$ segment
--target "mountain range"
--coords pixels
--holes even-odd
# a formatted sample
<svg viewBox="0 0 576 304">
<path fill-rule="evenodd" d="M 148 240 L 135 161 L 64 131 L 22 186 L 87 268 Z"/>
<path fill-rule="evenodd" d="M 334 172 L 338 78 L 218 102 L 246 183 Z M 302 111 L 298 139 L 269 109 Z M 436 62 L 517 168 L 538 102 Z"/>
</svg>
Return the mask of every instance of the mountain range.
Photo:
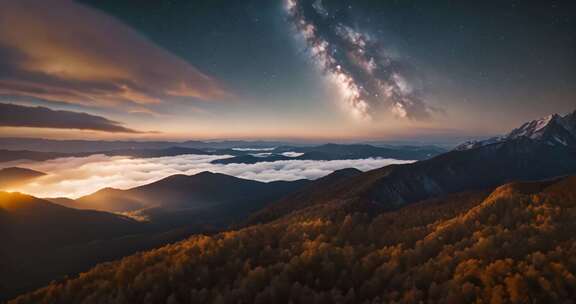
<svg viewBox="0 0 576 304">
<path fill-rule="evenodd" d="M 0 190 L 2 190 L 22 184 L 41 176 L 45 175 L 45 173 L 25 168 L 13 167 L 6 168 L 0 169 Z"/>
<path fill-rule="evenodd" d="M 387 158 L 403 160 L 421 160 L 430 158 L 444 152 L 443 148 L 433 147 L 424 147 L 420 148 L 408 147 L 395 147 L 393 148 L 377 147 L 365 144 L 352 144 L 348 145 L 336 144 L 323 144 L 325 145 L 306 147 L 298 147 L 284 146 L 271 149 L 263 153 L 259 153 L 245 154 L 229 158 L 215 160 L 211 163 L 222 164 L 231 164 L 235 163 L 252 164 L 262 162 L 267 162 L 287 160 L 331 160 L 354 159 L 379 158 Z"/>
<path fill-rule="evenodd" d="M 0 162 L 5 162 L 23 160 L 41 161 L 59 158 L 72 157 L 84 157 L 99 154 L 110 156 L 125 156 L 146 158 L 161 157 L 174 156 L 190 154 L 201 154 L 203 155 L 210 154 L 204 151 L 192 148 L 176 147 L 167 147 L 169 148 L 155 149 L 124 149 L 100 151 L 68 153 L 58 152 L 46 152 L 22 150 L 0 150 Z"/>
<path fill-rule="evenodd" d="M 104 189 L 79 200 L 61 199 L 41 199 L 16 193 L 0 192 L 0 225 L 2 229 L 0 240 L 3 245 L 0 252 L 7 265 L 0 276 L 0 284 L 3 288 L 3 294 L 9 296 L 40 286 L 57 277 L 85 270 L 97 263 L 126 256 L 135 252 L 179 240 L 192 233 L 217 231 L 246 218 L 251 213 L 271 202 L 306 185 L 309 181 L 277 182 L 264 183 L 215 173 L 205 172 L 191 176 L 175 175 L 150 184 L 128 190 Z M 125 211 L 126 216 L 105 211 Z M 18 280 L 11 279 L 18 272 Z"/>
<path fill-rule="evenodd" d="M 555 133 L 559 124 L 552 122 L 544 125 L 537 123 L 546 119 L 527 123 L 512 132 L 513 136 L 503 136 L 501 140 L 485 142 L 465 148 L 461 147 L 430 159 L 408 164 L 391 165 L 360 174 L 353 171 L 333 187 L 322 185 L 323 179 L 319 179 L 305 188 L 296 196 L 286 198 L 278 205 L 274 204 L 254 215 L 248 223 L 255 223 L 280 217 L 308 206 L 333 203 L 340 207 L 379 213 L 386 210 L 393 210 L 415 202 L 460 192 L 489 189 L 504 183 L 521 180 L 537 180 L 572 174 L 576 173 L 576 146 L 570 141 L 565 145 L 558 141 L 550 142 L 550 138 L 560 138 Z M 525 130 L 527 126 L 542 126 L 535 132 L 521 133 L 517 130 Z M 574 113 L 563 117 L 564 121 L 574 121 Z M 537 136 L 543 133 L 547 136 Z"/>
<path fill-rule="evenodd" d="M 372 216 L 349 210 L 333 209 L 323 214 L 310 207 L 307 212 L 295 213 L 270 223 L 212 235 L 195 235 L 184 241 L 99 266 L 77 277 L 54 283 L 37 291 L 19 297 L 8 303 L 80 303 L 88 300 L 100 303 L 452 303 L 556 303 L 576 297 L 574 275 L 576 242 L 574 238 L 576 197 L 576 176 L 533 183 L 510 183 L 488 192 L 471 192 L 448 196 L 443 199 L 429 200 L 394 211 Z"/>
<path fill-rule="evenodd" d="M 129 218 L 109 213 L 89 210 L 79 210 L 68 208 L 37 198 L 16 193 L 0 192 L 0 225 L 2 229 L 0 236 L 2 259 L 6 266 L 0 273 L 0 285 L 3 289 L 3 293 L 9 294 L 36 287 L 40 284 L 45 284 L 54 278 L 54 274 L 62 275 L 83 269 L 69 266 L 84 258 L 73 254 L 63 255 L 61 251 L 64 248 L 101 240 L 116 238 L 146 231 L 146 227 L 142 224 Z M 88 267 L 102 259 L 97 259 L 83 266 Z"/>
<path fill-rule="evenodd" d="M 340 170 L 314 181 L 277 182 L 263 183 L 207 172 L 191 176 L 175 175 L 151 184 L 127 190 L 105 189 L 77 200 L 59 200 L 69 207 L 122 212 L 128 217 L 105 213 L 133 224 L 144 237 L 178 228 L 193 227 L 193 232 L 224 232 L 211 235 L 196 235 L 187 240 L 97 267 L 79 277 L 63 281 L 17 299 L 14 303 L 59 302 L 81 302 L 88 298 L 97 302 L 203 303 L 208 302 L 284 303 L 335 302 L 474 302 L 497 289 L 498 301 L 524 302 L 536 299 L 540 302 L 554 302 L 574 296 L 574 290 L 557 284 L 569 276 L 552 264 L 559 260 L 572 268 L 574 219 L 576 178 L 567 176 L 576 174 L 575 113 L 562 116 L 556 115 L 526 123 L 506 135 L 485 141 L 464 144 L 451 151 L 409 164 L 392 165 L 365 172 L 354 169 Z M 300 149 L 278 147 L 267 151 L 306 153 L 330 153 L 343 157 L 364 151 L 365 146 L 345 147 L 326 145 Z M 528 270 L 541 273 L 545 281 L 532 278 Z M 11 211 L 0 209 L 0 220 Z M 539 292 L 547 288 L 557 294 Z"/>
<path fill-rule="evenodd" d="M 210 145 L 206 143 L 197 148 L 182 146 L 171 146 L 159 148 L 147 148 L 144 144 L 129 148 L 104 150 L 94 150 L 87 152 L 62 152 L 46 151 L 12 150 L 0 149 L 0 162 L 5 162 L 23 160 L 30 160 L 39 161 L 67 157 L 85 157 L 90 155 L 99 154 L 111 156 L 123 156 L 147 158 L 187 155 L 227 155 L 231 157 L 213 161 L 213 163 L 227 164 L 232 163 L 243 163 L 247 164 L 283 160 L 327 160 L 373 158 L 379 157 L 406 160 L 419 160 L 429 158 L 444 152 L 443 148 L 431 146 L 421 147 L 400 146 L 396 147 L 377 147 L 369 145 L 351 145 L 329 144 L 317 146 L 302 147 L 298 146 L 285 146 L 261 148 L 257 146 L 250 148 L 219 148 L 223 144 Z M 61 151 L 61 148 L 53 148 L 57 151 Z M 246 143 L 240 146 L 245 147 Z M 289 155 L 294 153 L 296 156 Z"/>
<path fill-rule="evenodd" d="M 221 149 L 244 148 L 271 148 L 284 145 L 299 146 L 304 144 L 291 143 L 274 141 L 235 141 L 231 140 L 217 141 L 184 141 L 180 142 L 172 141 L 116 141 L 94 140 L 57 140 L 34 138 L 0 138 L 0 148 L 8 150 L 26 150 L 42 152 L 77 153 L 92 153 L 102 151 L 124 150 L 161 149 L 166 149 L 172 147 L 179 147 L 197 149 Z"/>
<path fill-rule="evenodd" d="M 456 147 L 456 150 L 466 150 L 488 145 L 510 141 L 522 138 L 527 138 L 549 145 L 554 146 L 558 145 L 563 146 L 570 146 L 574 147 L 576 144 L 576 111 L 562 116 L 556 114 L 552 114 L 543 118 L 527 122 L 505 135 L 498 137 L 494 137 L 486 140 L 476 141 L 468 141 Z"/>
<path fill-rule="evenodd" d="M 249 214 L 262 208 L 267 204 L 299 189 L 308 184 L 309 180 L 262 182 L 238 178 L 218 173 L 204 172 L 192 176 L 182 175 L 174 175 L 153 183 L 126 190 L 107 188 L 92 194 L 67 203 L 68 207 L 99 210 L 113 212 L 123 212 L 134 217 L 145 219 L 157 225 L 162 224 L 170 226 L 187 226 L 192 222 L 207 225 L 217 226 L 221 228 L 245 217 Z"/>
</svg>

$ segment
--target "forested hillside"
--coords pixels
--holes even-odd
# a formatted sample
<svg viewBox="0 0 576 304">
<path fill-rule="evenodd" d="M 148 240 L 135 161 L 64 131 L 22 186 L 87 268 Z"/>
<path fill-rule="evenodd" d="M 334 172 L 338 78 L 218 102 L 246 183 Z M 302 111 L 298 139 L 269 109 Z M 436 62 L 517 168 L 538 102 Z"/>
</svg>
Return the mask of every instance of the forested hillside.
<svg viewBox="0 0 576 304">
<path fill-rule="evenodd" d="M 53 284 L 36 292 L 19 297 L 12 303 L 393 303 L 563 303 L 576 297 L 576 237 L 576 176 L 548 182 L 507 184 L 491 192 L 469 192 L 412 205 L 396 211 L 373 215 L 341 209 L 338 204 L 316 205 L 269 223 L 209 236 L 199 235 L 178 243 L 128 257 L 116 262 L 102 264 L 76 278 Z"/>
</svg>

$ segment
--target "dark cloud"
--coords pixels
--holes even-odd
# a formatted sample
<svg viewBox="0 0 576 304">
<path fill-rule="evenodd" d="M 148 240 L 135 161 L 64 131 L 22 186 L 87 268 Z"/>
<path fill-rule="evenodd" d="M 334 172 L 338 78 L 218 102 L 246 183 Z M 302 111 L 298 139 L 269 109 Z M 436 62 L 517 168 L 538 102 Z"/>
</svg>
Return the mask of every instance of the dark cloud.
<svg viewBox="0 0 576 304">
<path fill-rule="evenodd" d="M 434 110 L 425 103 L 421 97 L 421 90 L 414 76 L 408 63 L 390 54 L 378 39 L 355 29 L 347 24 L 346 20 L 341 11 L 334 13 L 325 7 L 320 0 L 313 1 L 301 0 L 286 0 L 286 9 L 292 23 L 296 29 L 304 38 L 314 60 L 320 65 L 339 88 L 343 96 L 347 100 L 350 110 L 359 117 L 370 118 L 375 116 L 376 112 L 384 107 L 390 110 L 398 116 L 413 119 L 424 119 L 429 117 Z"/>
<path fill-rule="evenodd" d="M 51 101 L 64 102 L 92 107 L 116 107 L 142 111 L 151 110 L 157 105 L 174 100 L 193 102 L 224 99 L 231 96 L 217 80 L 203 73 L 187 62 L 161 48 L 117 20 L 99 11 L 68 0 L 39 1 L 35 0 L 0 1 L 0 95 L 28 97 Z"/>
<path fill-rule="evenodd" d="M 77 129 L 101 131 L 106 132 L 129 133 L 142 133 L 138 131 L 124 127 L 118 122 L 110 120 L 106 118 L 85 113 L 59 110 L 54 110 L 44 107 L 31 107 L 12 104 L 0 103 L 0 127 L 23 127 L 46 128 L 71 129 Z"/>
</svg>

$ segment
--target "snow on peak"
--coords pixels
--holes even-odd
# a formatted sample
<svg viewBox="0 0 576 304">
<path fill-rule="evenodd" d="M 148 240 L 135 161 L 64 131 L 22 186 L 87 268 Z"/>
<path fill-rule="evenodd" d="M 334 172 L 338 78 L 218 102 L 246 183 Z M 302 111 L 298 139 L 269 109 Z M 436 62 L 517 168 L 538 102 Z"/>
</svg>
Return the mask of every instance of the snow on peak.
<svg viewBox="0 0 576 304">
<path fill-rule="evenodd" d="M 512 139 L 520 137 L 528 137 L 533 139 L 537 139 L 541 137 L 547 127 L 553 122 L 557 121 L 561 117 L 556 114 L 552 114 L 540 119 L 535 120 L 528 122 L 524 124 L 519 128 L 515 129 L 506 136 L 508 139 Z"/>
<path fill-rule="evenodd" d="M 496 143 L 503 142 L 520 138 L 528 138 L 545 142 L 546 144 L 567 146 L 576 143 L 576 111 L 562 117 L 557 114 L 549 115 L 543 118 L 527 122 L 512 131 L 506 135 L 501 137 L 494 137 L 486 140 L 478 141 L 469 141 L 462 144 L 454 149 L 460 151 L 473 149 Z"/>
<path fill-rule="evenodd" d="M 484 140 L 475 140 L 467 141 L 461 144 L 455 148 L 455 150 L 460 151 L 473 149 L 477 148 L 502 141 L 504 137 L 494 137 Z"/>
</svg>

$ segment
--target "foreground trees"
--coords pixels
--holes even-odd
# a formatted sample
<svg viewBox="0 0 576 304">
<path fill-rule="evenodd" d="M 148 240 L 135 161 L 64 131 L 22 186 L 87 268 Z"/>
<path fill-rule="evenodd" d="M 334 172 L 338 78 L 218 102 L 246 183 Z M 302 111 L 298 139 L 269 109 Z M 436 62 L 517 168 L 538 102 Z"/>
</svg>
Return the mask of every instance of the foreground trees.
<svg viewBox="0 0 576 304">
<path fill-rule="evenodd" d="M 484 193 L 473 193 L 453 196 L 445 200 L 426 202 L 397 211 L 375 215 L 358 212 L 344 212 L 335 204 L 316 206 L 290 215 L 274 222 L 210 236 L 195 236 L 185 241 L 125 258 L 120 261 L 100 265 L 76 278 L 53 284 L 36 292 L 19 297 L 11 303 L 424 303 L 569 303 L 576 298 L 576 178 L 568 178 L 551 183 L 506 185 L 497 189 L 488 196 Z"/>
</svg>

